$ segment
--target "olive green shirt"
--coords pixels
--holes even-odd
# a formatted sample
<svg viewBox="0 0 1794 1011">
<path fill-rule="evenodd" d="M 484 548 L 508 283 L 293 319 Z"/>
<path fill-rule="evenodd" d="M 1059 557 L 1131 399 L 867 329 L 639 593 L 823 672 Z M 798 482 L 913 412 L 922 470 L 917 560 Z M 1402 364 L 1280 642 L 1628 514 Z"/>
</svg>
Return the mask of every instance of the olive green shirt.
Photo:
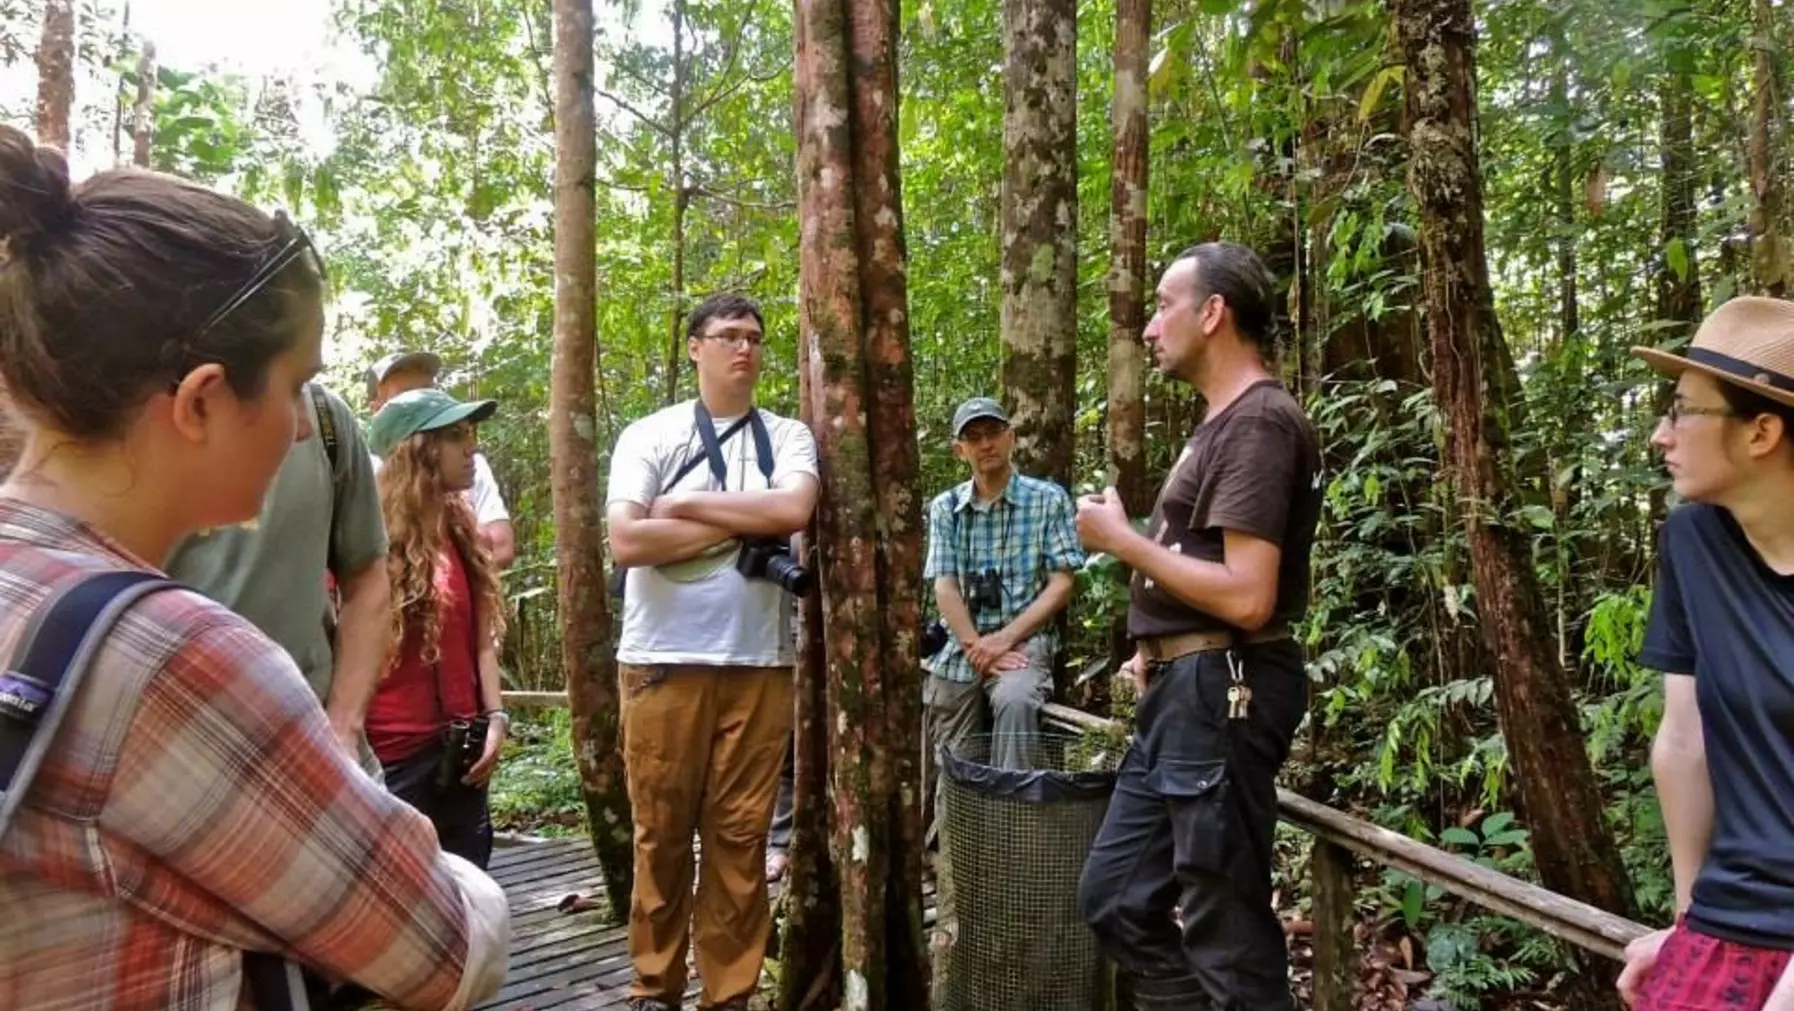
<svg viewBox="0 0 1794 1011">
<path fill-rule="evenodd" d="M 371 458 L 351 410 L 336 394 L 324 391 L 336 440 L 333 467 L 321 433 L 325 431 L 314 411 L 313 436 L 293 445 L 272 484 L 259 517 L 249 523 L 201 532 L 181 541 L 164 567 L 170 576 L 216 600 L 249 620 L 289 653 L 322 703 L 327 699 L 333 676 L 333 612 L 326 586 L 327 571 L 340 583 L 384 559 L 388 545 Z M 306 409 L 315 403 L 307 391 Z"/>
</svg>

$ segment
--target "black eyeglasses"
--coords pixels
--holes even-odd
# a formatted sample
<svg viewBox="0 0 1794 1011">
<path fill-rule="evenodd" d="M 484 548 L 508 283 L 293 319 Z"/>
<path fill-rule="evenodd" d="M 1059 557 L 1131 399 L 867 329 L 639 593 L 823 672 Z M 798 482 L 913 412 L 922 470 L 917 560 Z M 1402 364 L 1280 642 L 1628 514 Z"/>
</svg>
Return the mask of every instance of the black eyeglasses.
<svg viewBox="0 0 1794 1011">
<path fill-rule="evenodd" d="M 1736 413 L 1728 408 L 1720 407 L 1702 407 L 1685 404 L 1677 400 L 1672 400 L 1664 416 L 1671 428 L 1678 427 L 1680 421 L 1686 417 L 1733 417 Z"/>
<path fill-rule="evenodd" d="M 293 236 L 246 281 L 244 285 L 207 318 L 195 336 L 203 336 L 258 294 L 278 275 L 308 252 L 321 277 L 325 274 L 322 258 L 306 232 L 283 213 L 276 213 L 277 224 L 291 230 Z"/>
<path fill-rule="evenodd" d="M 758 349 L 764 346 L 765 341 L 763 334 L 727 333 L 699 335 L 698 340 L 715 341 L 724 344 L 738 350 L 744 348 L 751 349 Z"/>
</svg>

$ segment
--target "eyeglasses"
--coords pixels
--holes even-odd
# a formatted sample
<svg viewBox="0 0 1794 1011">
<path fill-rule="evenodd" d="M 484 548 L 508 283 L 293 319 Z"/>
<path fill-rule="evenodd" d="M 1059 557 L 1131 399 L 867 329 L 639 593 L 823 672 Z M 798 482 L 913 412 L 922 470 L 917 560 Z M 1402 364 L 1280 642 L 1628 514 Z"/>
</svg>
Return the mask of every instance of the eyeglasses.
<svg viewBox="0 0 1794 1011">
<path fill-rule="evenodd" d="M 277 212 L 275 216 L 278 227 L 292 230 L 292 236 L 281 249 L 252 275 L 241 288 L 208 317 L 199 329 L 196 336 L 203 336 L 258 294 L 276 277 L 297 260 L 309 253 L 321 277 L 325 272 L 321 257 L 306 232 L 283 213 Z"/>
<path fill-rule="evenodd" d="M 1733 417 L 1736 413 L 1728 408 L 1720 407 L 1701 407 L 1688 405 L 1672 400 L 1663 417 L 1672 428 L 1677 426 L 1684 417 Z"/>
<path fill-rule="evenodd" d="M 737 350 L 745 348 L 751 350 L 757 350 L 763 347 L 765 340 L 762 334 L 725 334 L 717 334 L 701 335 L 699 339 L 723 343 Z"/>
</svg>

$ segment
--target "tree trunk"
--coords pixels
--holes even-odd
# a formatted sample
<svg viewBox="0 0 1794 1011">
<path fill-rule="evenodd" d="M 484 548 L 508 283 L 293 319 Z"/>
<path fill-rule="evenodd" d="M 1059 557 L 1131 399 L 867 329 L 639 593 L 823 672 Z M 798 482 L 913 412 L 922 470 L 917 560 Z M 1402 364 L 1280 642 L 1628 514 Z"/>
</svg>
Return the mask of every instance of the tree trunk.
<svg viewBox="0 0 1794 1011">
<path fill-rule="evenodd" d="M 593 86 L 593 0 L 555 0 L 554 70 L 557 161 L 554 184 L 555 306 L 549 433 L 551 486 L 557 553 L 558 614 L 563 631 L 563 666 L 573 717 L 572 730 L 591 836 L 614 915 L 627 916 L 632 881 L 633 833 L 619 740 L 619 702 L 602 560 L 602 513 L 598 489 L 595 402 L 596 343 L 595 186 L 596 149 Z"/>
<path fill-rule="evenodd" d="M 70 120 L 74 91 L 74 47 L 75 13 L 73 0 L 46 0 L 44 20 L 37 58 L 39 77 L 36 110 L 38 143 L 70 153 L 72 137 Z"/>
<path fill-rule="evenodd" d="M 1129 516 L 1147 515 L 1152 504 L 1146 469 L 1144 394 L 1145 357 L 1141 340 L 1145 324 L 1146 247 L 1149 139 L 1147 85 L 1152 0 L 1117 0 L 1114 60 L 1114 91 L 1111 121 L 1113 141 L 1110 230 L 1110 265 L 1107 279 L 1109 318 L 1107 414 L 1108 483 L 1117 488 Z M 1124 609 L 1112 619 L 1109 635 L 1111 667 L 1117 667 L 1132 655 Z M 1098 696 L 1106 695 L 1107 679 L 1098 679 Z M 1096 708 L 1102 708 L 1107 701 L 1098 697 Z"/>
<path fill-rule="evenodd" d="M 115 96 L 112 141 L 113 165 L 124 165 L 124 156 L 122 143 L 127 99 L 127 77 L 121 70 Z M 112 62 L 121 65 L 130 54 L 131 3 L 127 0 L 123 8 L 118 34 L 119 48 Z"/>
<path fill-rule="evenodd" d="M 1003 0 L 1005 55 L 1004 175 L 1001 202 L 1001 329 L 1005 352 L 1001 383 L 1018 436 L 1016 460 L 1019 471 L 1071 486 L 1074 451 L 1077 249 L 1076 0 Z"/>
<path fill-rule="evenodd" d="M 1435 397 L 1446 426 L 1446 459 L 1462 506 L 1484 649 L 1494 675 L 1496 702 L 1542 881 L 1548 888 L 1623 915 L 1631 911 L 1632 897 L 1619 855 L 1603 821 L 1603 805 L 1584 746 L 1572 695 L 1550 647 L 1549 626 L 1523 534 L 1513 526 L 1515 468 L 1503 427 L 1510 423 L 1486 366 L 1486 350 L 1499 335 L 1485 253 L 1482 188 L 1477 142 L 1473 15 L 1469 0 L 1397 0 L 1392 9 L 1406 67 L 1405 92 L 1411 154 L 1409 186 L 1420 211 L 1423 303 L 1432 347 Z M 1585 957 L 1581 977 L 1589 982 L 1575 1006 L 1617 1009 L 1609 965 Z"/>
<path fill-rule="evenodd" d="M 1701 317 L 1702 298 L 1695 244 L 1696 204 L 1696 170 L 1693 134 L 1693 86 L 1686 71 L 1666 74 L 1661 91 L 1660 155 L 1662 168 L 1662 227 L 1657 278 L 1657 317 L 1683 326 L 1665 328 L 1658 337 L 1660 341 L 1691 335 Z"/>
<path fill-rule="evenodd" d="M 1751 214 L 1751 227 L 1754 282 L 1760 293 L 1783 298 L 1794 285 L 1794 239 L 1783 230 L 1788 135 L 1785 116 L 1784 85 L 1774 12 L 1767 0 L 1753 0 L 1755 23 L 1751 43 L 1755 50 L 1755 97 L 1749 147 L 1750 184 L 1755 198 Z"/>
<path fill-rule="evenodd" d="M 914 491 L 920 482 L 907 306 L 907 264 L 899 167 L 898 0 L 849 0 L 855 222 L 863 323 L 877 553 L 882 623 L 879 658 L 883 665 L 883 701 L 878 728 L 883 744 L 875 752 L 875 786 L 888 806 L 890 859 L 885 879 L 885 1005 L 894 1009 L 926 1009 L 929 970 L 922 918 L 923 809 L 920 754 L 922 677 L 918 641 L 921 618 L 922 529 L 920 504 Z"/>
<path fill-rule="evenodd" d="M 143 44 L 137 67 L 138 86 L 133 116 L 133 164 L 143 168 L 151 165 L 151 148 L 154 131 L 154 99 L 158 73 L 155 47 L 153 43 L 146 40 Z"/>
<path fill-rule="evenodd" d="M 678 378 L 684 358 L 682 337 L 684 306 L 685 219 L 690 200 L 685 177 L 683 135 L 686 127 L 683 105 L 687 64 L 684 49 L 685 1 L 673 0 L 673 73 L 669 101 L 671 127 L 669 134 L 672 151 L 669 180 L 674 196 L 669 304 L 669 338 L 665 374 L 664 404 L 670 406 L 676 401 Z"/>
<path fill-rule="evenodd" d="M 780 896 L 779 985 L 774 1006 L 781 1011 L 831 1011 L 841 1006 L 841 897 L 836 869 L 831 857 L 830 732 L 828 677 L 821 594 L 811 593 L 801 601 L 794 741 L 793 827 L 784 888 Z M 801 420 L 815 428 L 810 369 L 799 364 Z M 813 519 L 804 537 L 805 565 L 814 569 L 821 563 L 815 547 L 817 526 Z M 808 362 L 808 348 L 799 348 L 799 363 Z"/>
<path fill-rule="evenodd" d="M 855 0 L 851 19 L 845 0 L 798 0 L 795 35 L 800 239 L 800 312 L 811 423 L 819 444 L 823 491 L 816 522 L 827 684 L 833 867 L 839 873 L 842 1011 L 926 1008 L 920 904 L 920 786 L 914 752 L 921 695 L 915 643 L 919 611 L 919 510 L 912 491 L 917 474 L 896 133 L 895 8 L 891 0 Z M 821 781 L 812 775 L 802 785 L 814 791 Z"/>
<path fill-rule="evenodd" d="M 1551 95 L 1553 106 L 1560 118 L 1553 143 L 1553 183 L 1558 231 L 1557 258 L 1559 286 L 1559 342 L 1565 344 L 1576 338 L 1580 329 L 1577 280 L 1578 268 L 1576 236 L 1574 112 L 1570 107 L 1568 80 L 1570 62 L 1576 57 L 1569 51 L 1562 24 L 1554 26 L 1552 51 L 1554 66 Z"/>
<path fill-rule="evenodd" d="M 1152 0 L 1118 0 L 1112 120 L 1113 142 L 1108 293 L 1110 331 L 1108 346 L 1108 440 L 1110 477 L 1130 515 L 1144 515 L 1152 508 L 1146 474 L 1143 395 L 1145 366 L 1142 338 L 1145 323 L 1146 245 L 1148 165 L 1147 79 Z"/>
<path fill-rule="evenodd" d="M 1666 73 L 1660 88 L 1661 231 L 1655 260 L 1656 318 L 1666 325 L 1655 335 L 1654 344 L 1689 338 L 1701 319 L 1702 297 L 1695 243 L 1695 176 L 1692 108 L 1693 88 L 1688 72 L 1683 69 Z M 1667 483 L 1657 483 L 1649 494 L 1648 532 L 1654 540 L 1654 530 L 1668 512 Z M 1668 409 L 1672 387 L 1660 383 L 1651 404 L 1655 417 Z M 1673 64 L 1687 59 L 1671 53 Z"/>
</svg>

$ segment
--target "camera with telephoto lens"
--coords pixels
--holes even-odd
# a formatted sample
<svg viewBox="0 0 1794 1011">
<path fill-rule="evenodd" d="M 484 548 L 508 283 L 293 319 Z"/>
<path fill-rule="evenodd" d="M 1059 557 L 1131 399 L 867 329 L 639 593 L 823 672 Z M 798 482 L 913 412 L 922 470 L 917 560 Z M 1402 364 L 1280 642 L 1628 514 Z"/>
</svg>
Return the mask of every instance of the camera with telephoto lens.
<svg viewBox="0 0 1794 1011">
<path fill-rule="evenodd" d="M 763 579 L 776 583 L 792 594 L 801 597 L 808 593 L 813 581 L 811 573 L 795 561 L 788 544 L 774 540 L 743 540 L 737 559 L 737 569 L 744 576 L 751 579 Z"/>
<path fill-rule="evenodd" d="M 480 716 L 470 720 L 452 719 L 444 732 L 444 747 L 439 760 L 436 781 L 438 791 L 447 791 L 459 784 L 471 769 L 483 757 L 489 722 L 488 717 Z"/>
<path fill-rule="evenodd" d="M 964 596 L 968 609 L 974 616 L 984 613 L 994 614 L 1000 611 L 1002 607 L 1004 592 L 1001 575 L 996 569 L 987 568 L 984 572 L 968 574 L 965 581 Z"/>
</svg>

